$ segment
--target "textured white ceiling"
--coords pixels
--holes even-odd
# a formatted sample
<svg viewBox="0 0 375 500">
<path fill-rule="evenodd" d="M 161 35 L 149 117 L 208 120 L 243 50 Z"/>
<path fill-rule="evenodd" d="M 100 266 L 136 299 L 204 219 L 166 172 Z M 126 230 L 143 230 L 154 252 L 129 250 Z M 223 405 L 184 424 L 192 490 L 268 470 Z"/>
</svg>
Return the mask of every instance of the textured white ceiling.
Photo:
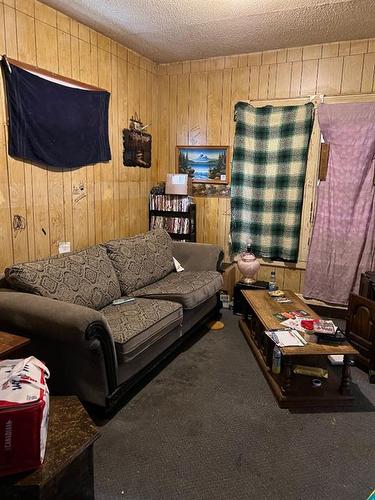
<svg viewBox="0 0 375 500">
<path fill-rule="evenodd" d="M 161 63 L 282 48 L 334 41 L 366 38 L 375 36 L 375 0 L 42 0 L 47 4 L 102 32 L 156 62 Z"/>
</svg>

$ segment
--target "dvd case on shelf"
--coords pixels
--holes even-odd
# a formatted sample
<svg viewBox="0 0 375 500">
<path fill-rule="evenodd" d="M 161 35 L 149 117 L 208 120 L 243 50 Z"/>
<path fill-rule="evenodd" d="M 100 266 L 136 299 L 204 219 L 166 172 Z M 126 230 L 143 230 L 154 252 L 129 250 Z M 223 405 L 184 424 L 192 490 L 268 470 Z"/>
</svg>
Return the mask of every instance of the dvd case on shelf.
<svg viewBox="0 0 375 500">
<path fill-rule="evenodd" d="M 192 197 L 188 196 L 168 195 L 150 195 L 150 210 L 165 211 L 188 212 L 190 206 L 192 202 Z"/>
<path fill-rule="evenodd" d="M 181 241 L 196 241 L 195 226 L 196 228 L 196 207 L 191 196 L 181 195 L 175 195 L 155 194 L 151 193 L 149 200 L 149 229 L 163 228 L 170 234 L 172 238 Z"/>
<path fill-rule="evenodd" d="M 186 218 L 171 217 L 159 216 L 151 216 L 151 229 L 160 228 L 164 229 L 170 233 L 177 234 L 189 234 L 190 221 Z"/>
</svg>

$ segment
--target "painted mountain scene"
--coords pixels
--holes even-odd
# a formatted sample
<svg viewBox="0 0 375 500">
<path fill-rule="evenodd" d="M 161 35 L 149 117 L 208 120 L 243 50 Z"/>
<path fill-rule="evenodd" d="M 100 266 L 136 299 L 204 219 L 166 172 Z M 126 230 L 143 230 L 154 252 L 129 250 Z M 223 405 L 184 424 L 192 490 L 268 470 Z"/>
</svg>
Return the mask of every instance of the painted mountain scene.
<svg viewBox="0 0 375 500">
<path fill-rule="evenodd" d="M 218 148 L 196 147 L 177 147 L 178 159 L 178 167 L 179 173 L 183 173 L 187 174 L 192 178 L 193 182 L 198 182 L 202 183 L 206 182 L 219 183 L 227 183 L 227 147 Z"/>
</svg>

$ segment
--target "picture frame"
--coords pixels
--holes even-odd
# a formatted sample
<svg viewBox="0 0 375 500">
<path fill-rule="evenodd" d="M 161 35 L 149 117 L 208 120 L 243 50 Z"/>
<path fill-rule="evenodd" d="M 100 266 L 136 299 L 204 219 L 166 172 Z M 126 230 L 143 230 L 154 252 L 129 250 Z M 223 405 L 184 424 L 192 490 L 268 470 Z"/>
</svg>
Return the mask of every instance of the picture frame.
<svg viewBox="0 0 375 500">
<path fill-rule="evenodd" d="M 176 148 L 176 165 L 178 173 L 188 174 L 192 179 L 193 184 L 194 183 L 228 184 L 230 171 L 229 166 L 229 146 L 214 146 L 196 145 L 192 146 L 186 145 L 178 145 Z"/>
</svg>

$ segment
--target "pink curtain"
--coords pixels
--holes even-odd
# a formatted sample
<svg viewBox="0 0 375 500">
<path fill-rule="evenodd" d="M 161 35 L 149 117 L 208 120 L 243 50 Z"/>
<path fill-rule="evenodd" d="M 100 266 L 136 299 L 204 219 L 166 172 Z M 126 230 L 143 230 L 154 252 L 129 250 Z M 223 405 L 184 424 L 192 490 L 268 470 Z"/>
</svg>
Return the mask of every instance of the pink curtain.
<svg viewBox="0 0 375 500">
<path fill-rule="evenodd" d="M 317 209 L 308 258 L 303 295 L 308 298 L 314 298 L 338 304 L 346 304 L 351 291 L 358 291 L 360 274 L 365 271 L 375 269 L 375 195 L 374 178 L 375 156 L 375 104 L 369 103 L 357 104 L 322 104 L 318 110 L 319 123 L 325 142 L 330 144 L 330 148 L 327 179 L 321 182 L 318 188 Z"/>
</svg>

